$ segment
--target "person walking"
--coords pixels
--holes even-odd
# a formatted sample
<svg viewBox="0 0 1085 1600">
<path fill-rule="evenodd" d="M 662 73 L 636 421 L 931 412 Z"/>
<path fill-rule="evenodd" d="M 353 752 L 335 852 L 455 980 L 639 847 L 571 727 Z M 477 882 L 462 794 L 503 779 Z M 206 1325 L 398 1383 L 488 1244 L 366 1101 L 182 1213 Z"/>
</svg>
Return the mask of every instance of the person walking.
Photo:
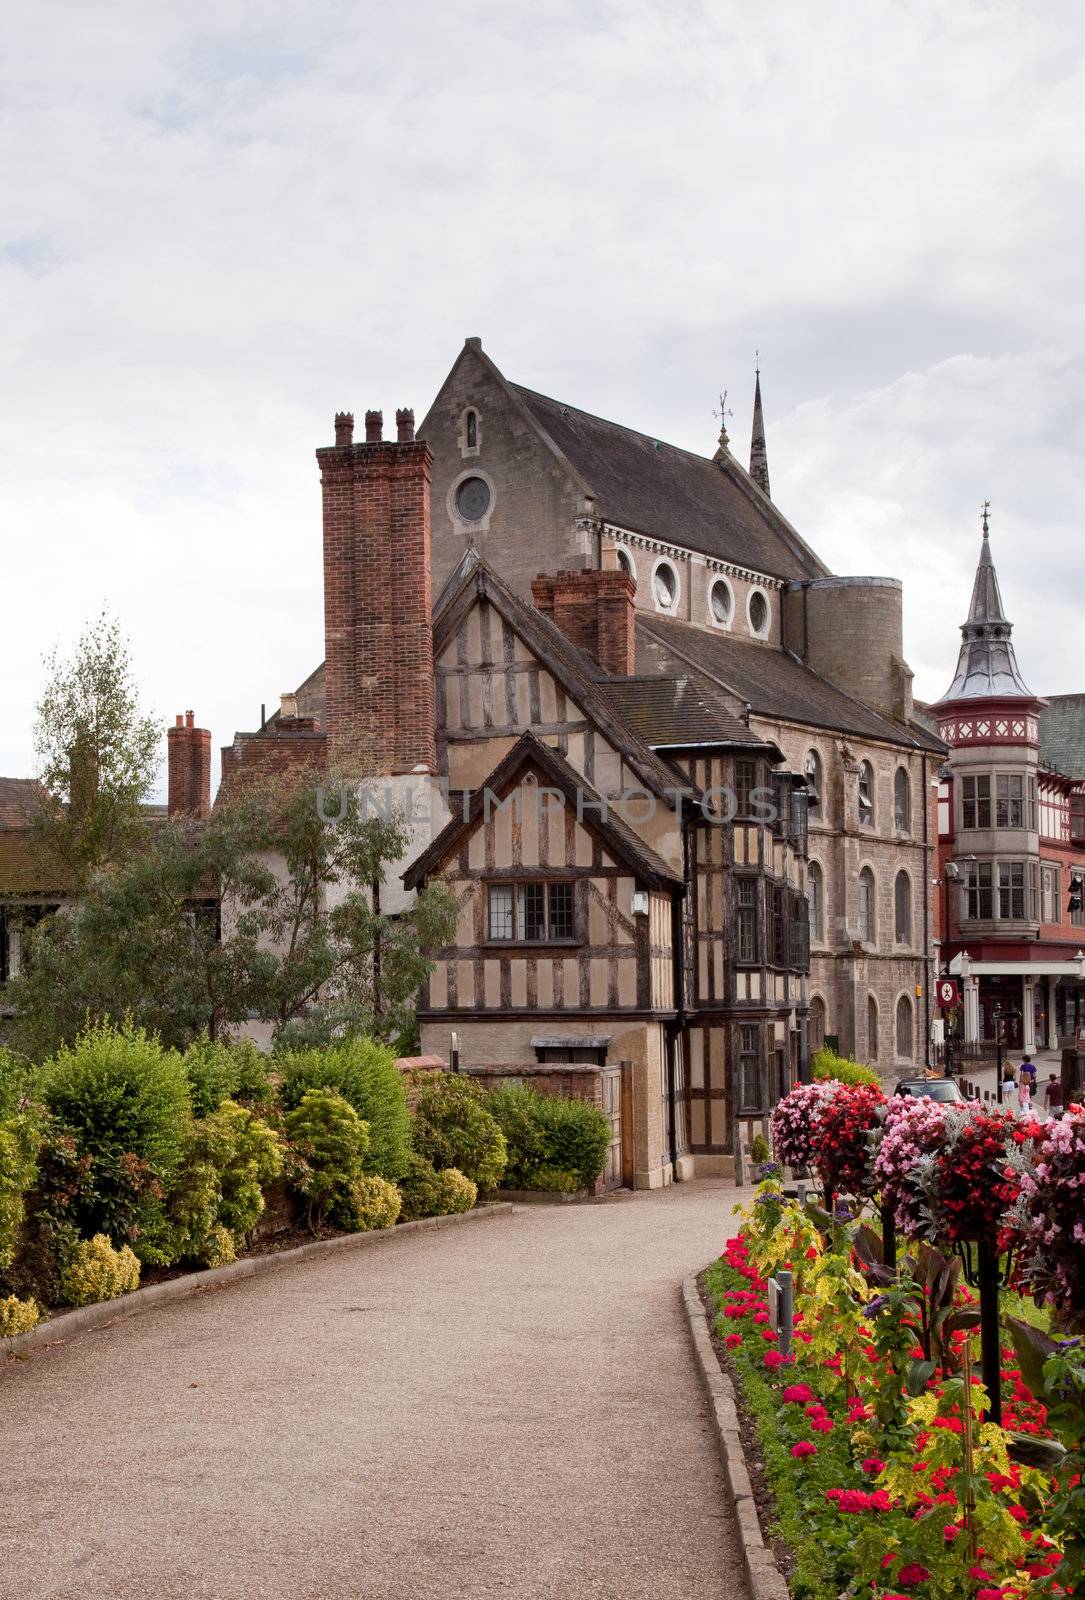
<svg viewBox="0 0 1085 1600">
<path fill-rule="evenodd" d="M 1063 1095 L 1061 1079 L 1053 1072 L 1047 1080 L 1044 1087 L 1044 1105 L 1049 1117 L 1056 1119 L 1060 1117 L 1063 1109 Z"/>
<path fill-rule="evenodd" d="M 1002 1085 L 1002 1099 L 1004 1107 L 1017 1114 L 1018 1104 L 1017 1079 L 1011 1064 L 1007 1062 L 1004 1067 Z"/>
</svg>

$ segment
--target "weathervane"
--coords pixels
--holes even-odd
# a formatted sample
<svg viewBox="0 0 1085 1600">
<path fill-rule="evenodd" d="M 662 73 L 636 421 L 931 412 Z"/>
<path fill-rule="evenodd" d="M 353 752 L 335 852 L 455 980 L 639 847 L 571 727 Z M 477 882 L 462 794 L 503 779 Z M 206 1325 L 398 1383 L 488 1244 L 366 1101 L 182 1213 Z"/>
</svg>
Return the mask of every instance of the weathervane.
<svg viewBox="0 0 1085 1600">
<path fill-rule="evenodd" d="M 982 527 L 983 535 L 987 538 L 989 530 L 990 500 L 985 499 L 982 509 Z"/>
<path fill-rule="evenodd" d="M 728 410 L 727 403 L 728 390 L 724 390 L 719 397 L 720 408 L 718 412 L 713 411 L 714 416 L 719 418 L 721 426 L 719 440 L 721 447 L 726 448 L 729 443 L 726 427 L 726 416 L 733 416 L 733 411 Z"/>
</svg>

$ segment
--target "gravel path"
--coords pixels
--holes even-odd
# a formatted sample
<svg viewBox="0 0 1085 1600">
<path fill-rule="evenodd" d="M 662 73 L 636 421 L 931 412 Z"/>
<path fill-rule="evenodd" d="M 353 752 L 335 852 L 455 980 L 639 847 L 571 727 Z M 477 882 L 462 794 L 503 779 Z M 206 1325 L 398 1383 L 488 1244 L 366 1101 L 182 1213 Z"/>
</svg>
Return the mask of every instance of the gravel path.
<svg viewBox="0 0 1085 1600">
<path fill-rule="evenodd" d="M 135 1317 L 0 1367 L 0 1596 L 8 1600 L 426 1600 L 517 1596 L 519 1600 L 740 1600 L 743 1592 L 734 1536 L 680 1310 L 680 1279 L 718 1254 L 730 1229 L 733 1186 L 703 1180 L 598 1206 L 520 1207 L 513 1215 L 423 1234 L 299 1265 Z"/>
</svg>

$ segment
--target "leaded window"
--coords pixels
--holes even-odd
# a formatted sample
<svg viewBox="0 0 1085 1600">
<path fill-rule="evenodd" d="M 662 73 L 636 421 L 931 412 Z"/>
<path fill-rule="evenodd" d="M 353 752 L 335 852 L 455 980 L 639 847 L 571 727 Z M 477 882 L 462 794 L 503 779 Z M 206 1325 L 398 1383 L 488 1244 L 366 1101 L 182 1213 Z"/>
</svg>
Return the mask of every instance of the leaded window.
<svg viewBox="0 0 1085 1600">
<path fill-rule="evenodd" d="M 996 780 L 995 826 L 999 828 L 1017 829 L 1024 826 L 1024 781 L 1022 775 L 1010 774 L 998 774 Z"/>
<path fill-rule="evenodd" d="M 538 943 L 571 941 L 575 938 L 574 887 L 571 882 L 529 882 L 515 885 L 493 884 L 488 887 L 489 939 L 495 941 L 505 940 Z"/>
<path fill-rule="evenodd" d="M 758 883 L 754 877 L 741 877 L 736 880 L 738 909 L 738 947 L 737 958 L 740 963 L 755 963 L 759 960 L 758 939 Z"/>
<path fill-rule="evenodd" d="M 739 1028 L 739 1091 L 740 1109 L 746 1113 L 764 1111 L 763 1079 L 761 1056 L 761 1027 L 756 1024 L 741 1024 Z"/>
<path fill-rule="evenodd" d="M 1025 864 L 1021 862 L 1000 862 L 998 866 L 998 884 L 999 890 L 998 913 L 1000 920 L 1025 920 Z"/>
<path fill-rule="evenodd" d="M 874 823 L 874 774 L 870 762 L 864 760 L 860 765 L 858 775 L 858 821 L 861 826 L 872 827 Z"/>
<path fill-rule="evenodd" d="M 981 921 L 991 920 L 993 916 L 993 872 L 991 863 L 972 863 L 969 867 L 969 872 L 965 896 L 966 920 Z"/>
<path fill-rule="evenodd" d="M 986 775 L 977 776 L 973 775 L 962 778 L 962 829 L 989 829 L 991 825 L 991 786 L 990 777 Z"/>
</svg>

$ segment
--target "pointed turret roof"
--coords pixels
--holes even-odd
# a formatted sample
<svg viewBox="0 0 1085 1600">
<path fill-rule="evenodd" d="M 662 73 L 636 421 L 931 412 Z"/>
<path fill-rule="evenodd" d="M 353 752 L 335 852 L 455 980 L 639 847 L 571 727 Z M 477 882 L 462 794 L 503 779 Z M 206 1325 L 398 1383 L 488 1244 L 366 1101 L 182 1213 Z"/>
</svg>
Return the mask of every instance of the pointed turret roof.
<svg viewBox="0 0 1085 1600">
<path fill-rule="evenodd" d="M 771 498 L 765 432 L 760 385 L 759 366 L 756 371 L 749 475 L 767 497 Z"/>
<path fill-rule="evenodd" d="M 1017 664 L 1012 639 L 1012 625 L 1005 615 L 996 573 L 990 550 L 989 527 L 989 508 L 984 505 L 981 548 L 967 621 L 961 626 L 962 640 L 955 677 L 942 701 L 994 697 L 1034 697 L 1024 681 Z"/>
</svg>

